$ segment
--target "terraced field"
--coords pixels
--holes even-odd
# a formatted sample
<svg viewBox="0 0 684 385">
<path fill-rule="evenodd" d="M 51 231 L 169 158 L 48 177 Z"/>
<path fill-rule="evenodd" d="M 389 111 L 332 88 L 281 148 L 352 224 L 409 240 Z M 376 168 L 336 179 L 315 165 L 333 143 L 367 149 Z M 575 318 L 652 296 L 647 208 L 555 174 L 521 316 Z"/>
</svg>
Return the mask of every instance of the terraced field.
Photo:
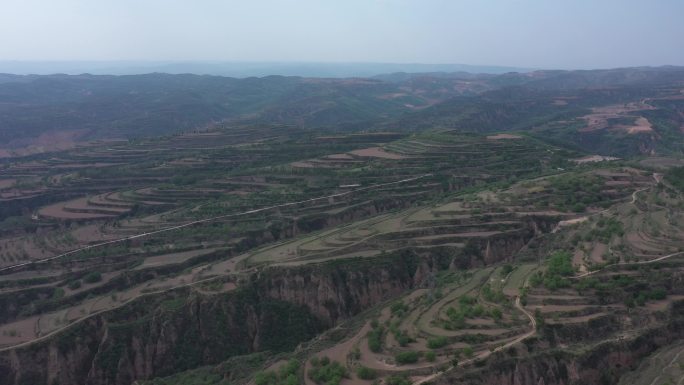
<svg viewBox="0 0 684 385">
<path fill-rule="evenodd" d="M 279 352 L 302 364 L 297 376 L 310 385 L 324 383 L 321 373 L 340 369 L 342 384 L 408 379 L 413 383 L 435 383 L 475 371 L 513 352 L 523 358 L 551 348 L 585 352 L 601 340 L 623 340 L 637 336 L 644 325 L 661 323 L 664 313 L 684 294 L 675 283 L 684 262 L 681 195 L 649 168 L 619 161 L 573 163 L 581 155 L 522 135 L 475 135 L 443 130 L 418 134 L 380 133 L 311 136 L 310 132 L 290 127 L 240 127 L 146 141 L 95 145 L 6 165 L 3 222 L 14 225 L 0 228 L 0 301 L 8 311 L 0 315 L 0 355 L 37 348 L 94 323 L 136 325 L 163 317 L 191 303 L 260 294 L 249 301 L 278 296 L 318 310 L 320 325 L 345 332 L 333 340 L 324 335 L 293 352 L 294 345 Z M 331 281 L 312 289 L 318 296 L 331 295 L 313 304 L 290 293 L 316 274 L 257 281 L 298 269 L 333 270 Z M 386 260 L 404 261 L 412 271 L 401 280 L 384 269 L 377 276 L 358 278 L 363 272 L 342 272 L 357 266 L 371 266 Z M 337 285 L 352 277 L 366 283 L 383 280 L 378 286 L 334 295 Z M 284 365 L 280 355 L 260 360 L 261 375 Z M 268 320 L 266 301 L 254 317 Z M 301 309 L 277 320 L 294 319 Z"/>
<path fill-rule="evenodd" d="M 370 372 L 374 378 L 394 378 L 403 376 L 416 384 L 438 381 L 463 367 L 464 373 L 475 370 L 489 357 L 505 350 L 521 352 L 520 343 L 531 338 L 528 349 L 541 338 L 570 351 L 584 351 L 607 341 L 627 341 L 636 338 L 642 330 L 663 322 L 662 315 L 675 303 L 684 299 L 684 291 L 674 282 L 681 277 L 684 251 L 663 255 L 671 243 L 681 242 L 673 228 L 663 229 L 663 239 L 652 248 L 659 251 L 646 258 L 625 258 L 632 253 L 628 225 L 618 234 L 601 234 L 615 251 L 614 262 L 593 262 L 573 257 L 573 247 L 583 251 L 590 242 L 572 242 L 576 235 L 605 230 L 607 218 L 629 218 L 646 213 L 657 213 L 659 209 L 648 207 L 657 201 L 661 210 L 675 212 L 680 203 L 676 203 L 675 192 L 661 185 L 655 186 L 633 169 L 626 173 L 602 171 L 588 174 L 608 177 L 608 183 L 615 178 L 631 178 L 636 197 L 617 200 L 606 209 L 583 214 L 586 219 L 559 227 L 548 235 L 556 245 L 564 245 L 559 237 L 567 238 L 567 251 L 558 251 L 547 261 L 523 264 L 506 264 L 472 270 L 437 272 L 424 281 L 424 286 L 375 310 L 359 330 L 349 338 L 309 356 L 313 363 L 326 359 L 346 365 L 349 383 L 367 383 Z M 682 377 L 679 368 L 681 345 L 674 344 L 658 351 L 643 362 L 638 370 L 623 377 L 620 383 L 677 383 Z M 537 179 L 533 188 L 526 182 L 494 193 L 478 194 L 490 201 L 502 202 L 513 194 L 520 200 L 523 187 L 537 195 L 540 186 L 549 186 L 545 179 Z M 463 204 L 450 203 L 421 210 L 409 210 L 406 217 L 435 221 L 434 217 L 443 218 L 444 213 L 463 208 Z M 664 205 L 665 195 L 674 206 Z M 325 235 L 336 239 L 340 236 L 335 233 Z M 311 364 L 306 364 L 305 371 L 313 370 Z M 308 375 L 306 383 L 316 383 Z M 588 266 L 592 267 L 590 272 L 583 272 Z M 549 242 L 542 237 L 540 243 Z M 393 217 L 379 220 L 391 221 Z"/>
</svg>

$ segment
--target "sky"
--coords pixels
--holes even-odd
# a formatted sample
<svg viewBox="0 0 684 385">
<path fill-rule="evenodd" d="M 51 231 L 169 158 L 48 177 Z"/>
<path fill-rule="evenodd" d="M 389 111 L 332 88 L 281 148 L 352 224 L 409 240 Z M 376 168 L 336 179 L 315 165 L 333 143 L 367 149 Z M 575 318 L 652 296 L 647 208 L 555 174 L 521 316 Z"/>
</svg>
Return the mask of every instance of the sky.
<svg viewBox="0 0 684 385">
<path fill-rule="evenodd" d="M 187 61 L 449 63 L 511 66 L 533 68 L 584 69 L 652 65 L 684 65 L 684 0 L 299 0 L 0 0 L 0 61 L 85 61 Z"/>
</svg>

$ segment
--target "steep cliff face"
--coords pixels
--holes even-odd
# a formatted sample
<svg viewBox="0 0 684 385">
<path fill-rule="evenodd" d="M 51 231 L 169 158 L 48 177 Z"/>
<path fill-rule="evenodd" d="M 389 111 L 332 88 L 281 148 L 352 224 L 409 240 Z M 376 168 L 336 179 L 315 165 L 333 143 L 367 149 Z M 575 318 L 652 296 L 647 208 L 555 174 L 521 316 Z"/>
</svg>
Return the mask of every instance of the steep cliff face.
<svg viewBox="0 0 684 385">
<path fill-rule="evenodd" d="M 316 266 L 270 268 L 254 275 L 249 283 L 234 292 L 206 296 L 187 288 L 162 295 L 144 297 L 122 308 L 95 316 L 47 339 L 34 344 L 0 353 L 0 384 L 130 384 L 136 379 L 167 375 L 202 365 L 218 363 L 232 356 L 265 350 L 288 351 L 338 322 L 413 287 L 421 274 L 416 273 L 429 268 L 430 263 L 407 253 L 378 260 L 360 260 L 349 263 L 332 262 Z"/>
<path fill-rule="evenodd" d="M 449 373 L 433 382 L 437 384 L 490 385 L 558 385 L 617 384 L 621 376 L 630 370 L 636 369 L 641 361 L 656 350 L 684 337 L 684 301 L 678 301 L 672 306 L 667 322 L 654 325 L 629 338 L 614 338 L 599 342 L 587 342 L 585 348 L 580 350 L 556 349 L 550 348 L 546 339 L 532 339 L 514 349 L 494 354 L 485 362 L 481 362 L 469 371 Z M 583 335 L 591 335 L 591 331 L 584 331 Z M 584 327 L 591 330 L 591 324 Z"/>
<path fill-rule="evenodd" d="M 247 283 L 231 293 L 205 295 L 188 288 L 172 291 L 162 295 L 146 296 L 121 308 L 94 316 L 55 335 L 28 346 L 0 352 L 0 384 L 71 384 L 80 383 L 110 385 L 129 384 L 135 380 L 168 375 L 199 366 L 218 363 L 234 356 L 260 351 L 290 351 L 298 345 L 339 322 L 419 285 L 436 270 L 448 268 L 467 268 L 497 262 L 510 257 L 535 235 L 536 223 L 531 221 L 521 229 L 474 242 L 468 250 L 441 248 L 406 250 L 375 258 L 362 258 L 295 267 L 268 267 L 252 275 Z"/>
<path fill-rule="evenodd" d="M 333 326 L 338 320 L 350 317 L 382 301 L 397 295 L 419 283 L 426 269 L 431 269 L 425 261 L 421 261 L 407 253 L 404 258 L 395 258 L 389 263 L 378 263 L 378 261 L 358 261 L 356 268 L 342 268 L 342 264 L 334 264 L 325 267 L 326 273 L 322 275 L 310 273 L 309 269 L 275 271 L 263 273 L 267 275 L 274 274 L 271 278 L 260 281 L 259 291 L 271 298 L 306 307 L 328 326 Z M 361 266 L 372 267 L 372 270 L 366 270 Z"/>
</svg>

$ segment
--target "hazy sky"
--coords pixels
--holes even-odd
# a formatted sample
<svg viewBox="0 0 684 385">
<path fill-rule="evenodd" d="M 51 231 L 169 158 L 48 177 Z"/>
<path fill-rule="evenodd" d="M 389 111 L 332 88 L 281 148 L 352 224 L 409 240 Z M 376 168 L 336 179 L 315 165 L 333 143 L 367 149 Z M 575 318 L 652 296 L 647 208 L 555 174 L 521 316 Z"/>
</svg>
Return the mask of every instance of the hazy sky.
<svg viewBox="0 0 684 385">
<path fill-rule="evenodd" d="M 324 0 L 0 0 L 0 60 L 183 60 L 452 63 L 517 66 L 541 68 L 596 68 L 643 65 L 684 65 L 684 0 Z"/>
</svg>

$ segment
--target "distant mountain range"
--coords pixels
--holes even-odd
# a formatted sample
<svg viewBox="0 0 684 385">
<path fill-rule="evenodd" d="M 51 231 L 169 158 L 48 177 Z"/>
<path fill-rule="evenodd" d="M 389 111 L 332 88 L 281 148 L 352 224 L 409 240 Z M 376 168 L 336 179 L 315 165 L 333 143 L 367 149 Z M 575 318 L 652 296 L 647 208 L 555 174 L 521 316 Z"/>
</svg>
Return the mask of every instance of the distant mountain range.
<svg viewBox="0 0 684 385">
<path fill-rule="evenodd" d="M 213 75 L 241 78 L 250 77 L 262 77 L 272 75 L 290 76 L 342 78 L 351 77 L 370 77 L 382 74 L 399 72 L 416 73 L 441 72 L 462 72 L 490 74 L 500 74 L 510 72 L 530 72 L 529 68 L 456 64 L 383 63 L 326 63 L 304 62 L 243 62 L 195 61 L 177 62 L 151 61 L 0 61 L 0 73 L 6 73 L 26 75 L 31 74 L 45 75 L 56 74 L 66 74 L 129 75 L 155 73 Z"/>
<path fill-rule="evenodd" d="M 105 139 L 124 139 L 172 134 L 228 122 L 228 125 L 294 125 L 309 129 L 338 131 L 377 130 L 409 131 L 438 128 L 475 132 L 522 130 L 538 133 L 541 137 L 567 143 L 576 141 L 579 147 L 617 155 L 632 152 L 682 151 L 684 123 L 684 67 L 646 67 L 587 71 L 536 71 L 523 73 L 479 74 L 464 72 L 393 73 L 366 77 L 343 78 L 275 76 L 241 78 L 206 75 L 157 73 L 138 75 L 22 75 L 0 74 L 0 157 L 24 155 L 64 148 L 86 141 Z M 636 107 L 622 108 L 623 112 L 600 115 L 607 122 L 601 129 L 581 130 L 593 108 L 629 103 L 636 105 L 644 111 L 629 112 Z M 652 131 L 631 123 L 639 117 L 654 123 Z M 631 128 L 636 135 L 622 135 Z"/>
</svg>

